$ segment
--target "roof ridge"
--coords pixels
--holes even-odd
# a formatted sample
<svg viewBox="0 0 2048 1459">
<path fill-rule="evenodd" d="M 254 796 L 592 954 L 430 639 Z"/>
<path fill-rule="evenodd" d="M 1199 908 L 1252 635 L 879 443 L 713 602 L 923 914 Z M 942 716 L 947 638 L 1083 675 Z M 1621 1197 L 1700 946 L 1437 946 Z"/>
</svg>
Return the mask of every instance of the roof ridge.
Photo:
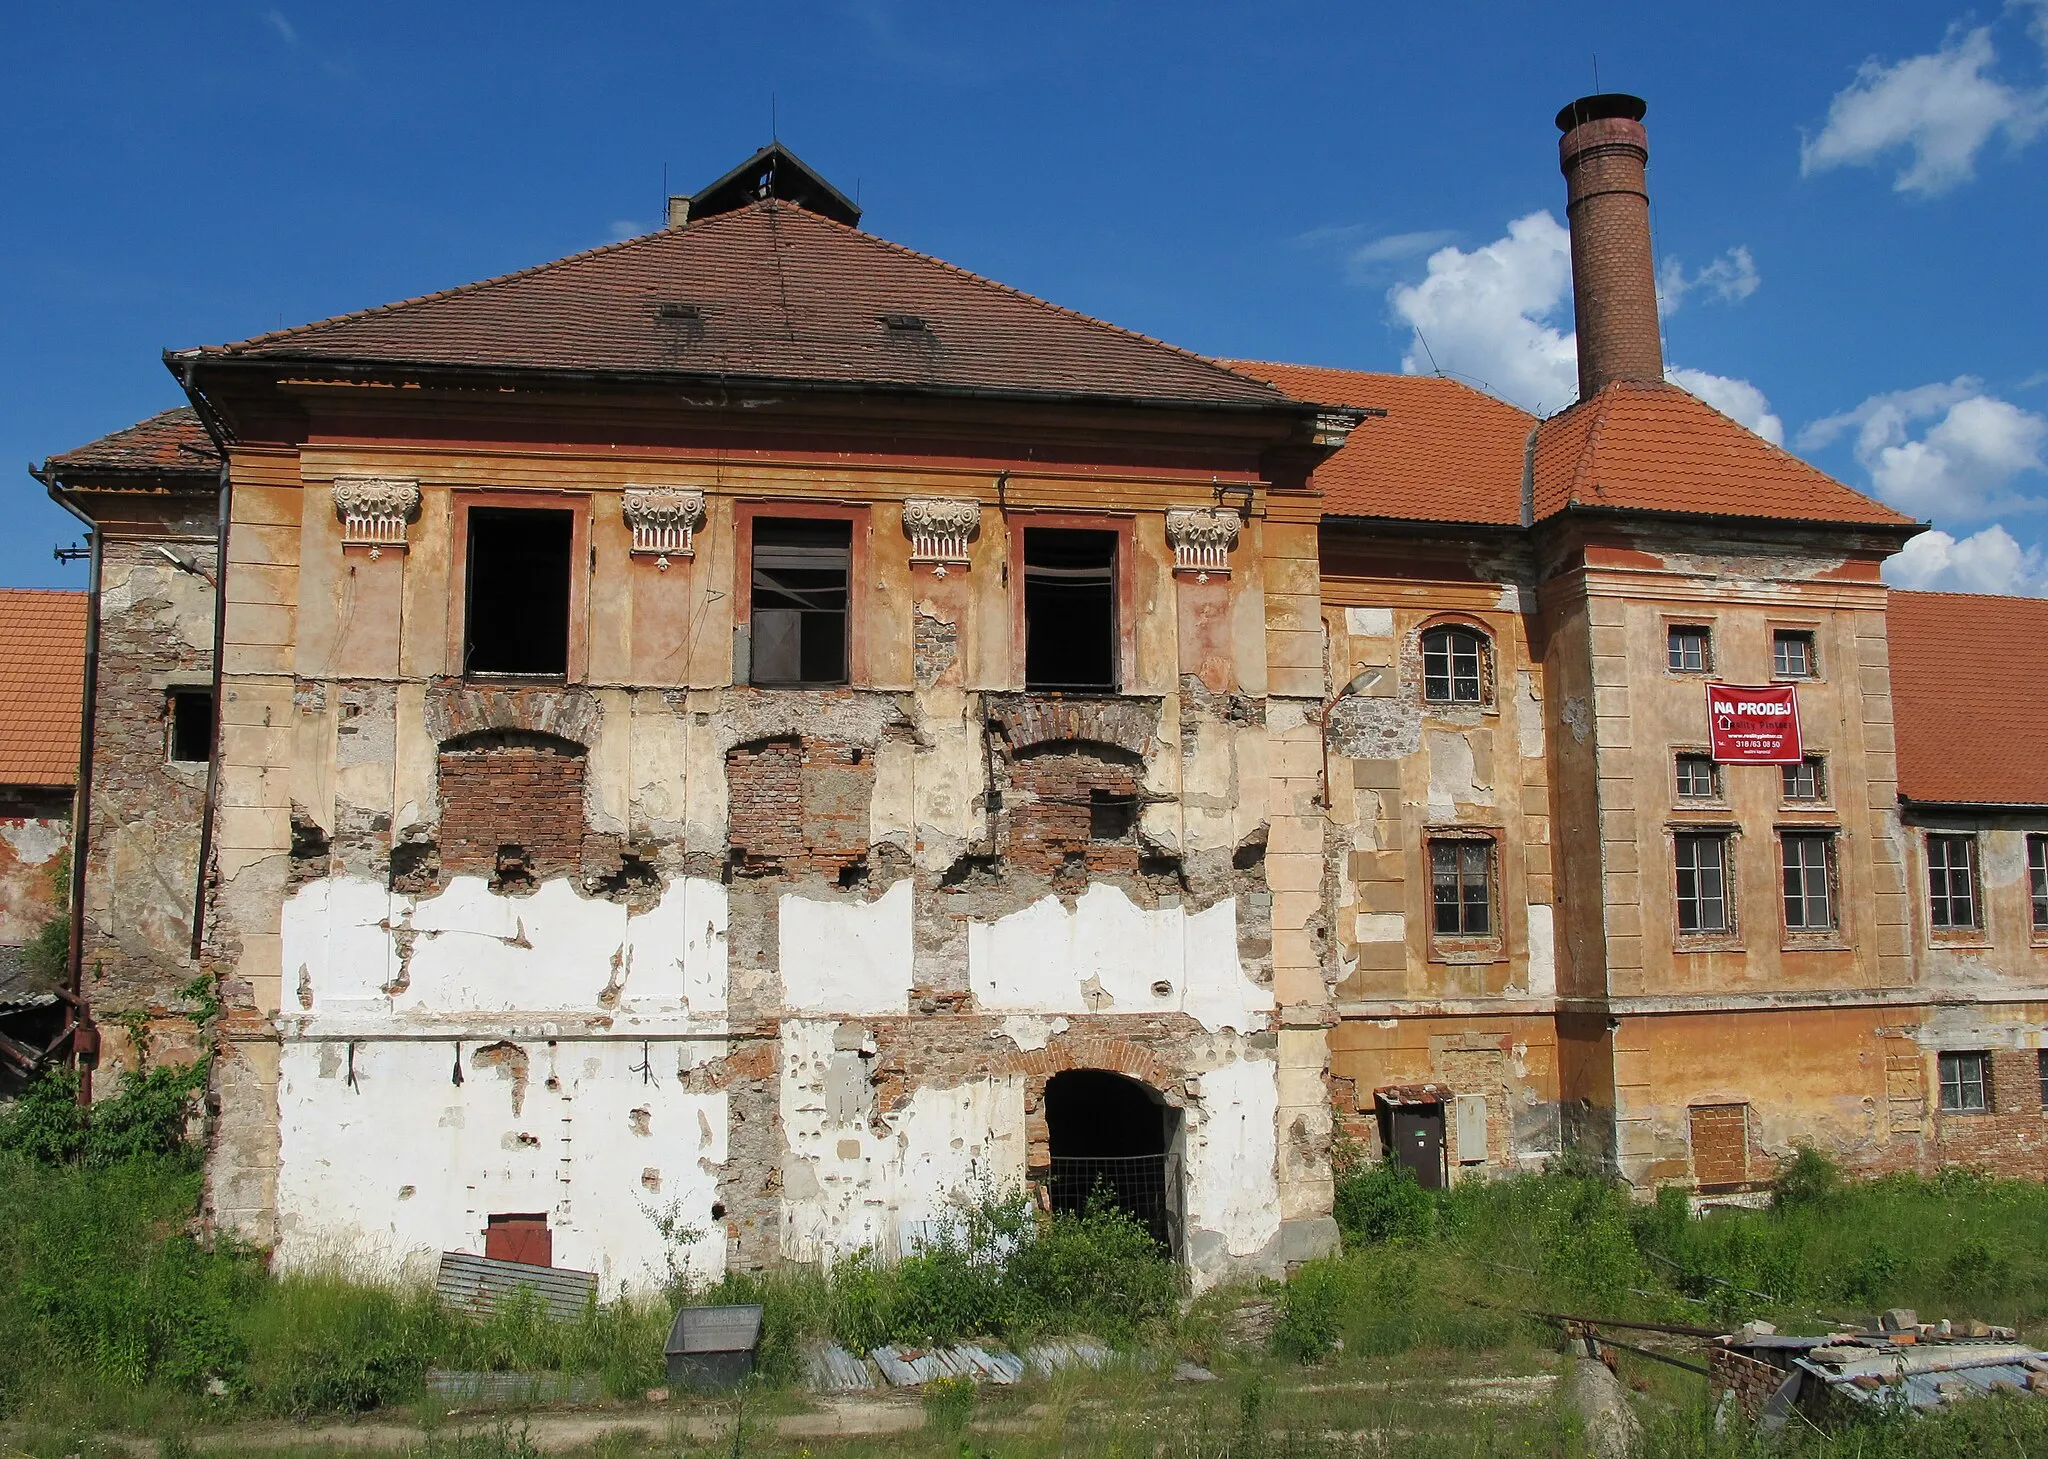
<svg viewBox="0 0 2048 1459">
<path fill-rule="evenodd" d="M 809 222 L 840 230 L 909 258 L 933 265 L 967 280 L 987 286 L 1029 303 L 1035 304 L 1077 321 L 1111 330 L 1130 338 L 1156 346 L 1180 357 L 1239 380 L 1273 389 L 1285 397 L 1285 393 L 1272 384 L 1231 369 L 1212 358 L 1141 332 L 1054 302 L 929 254 L 795 206 L 790 205 Z M 751 207 L 774 205 L 781 200 L 765 199 Z"/>
<path fill-rule="evenodd" d="M 622 251 L 662 239 L 675 230 L 665 228 L 566 255 L 481 280 L 319 319 L 220 345 L 200 348 L 218 351 L 237 351 L 257 347 L 320 329 L 359 321 L 430 303 L 436 303 L 512 282 L 564 265 L 580 262 L 606 253 Z"/>
<path fill-rule="evenodd" d="M 1407 371 L 1358 369 L 1349 367 L 1277 360 L 1256 360 L 1233 357 L 1212 357 L 1216 363 L 1232 368 L 1235 373 L 1245 373 L 1235 367 L 1243 366 L 1249 369 L 1274 368 L 1397 381 L 1407 383 L 1434 383 L 1449 387 L 1503 408 L 1538 424 L 1542 418 L 1501 396 L 1445 374 L 1412 373 Z"/>
<path fill-rule="evenodd" d="M 1580 402 L 1594 407 L 1580 449 L 1574 462 L 1572 485 L 1566 496 L 1567 506 L 1587 504 L 1582 502 L 1580 488 L 1588 485 L 1596 496 L 1601 494 L 1599 483 L 1592 479 L 1599 446 L 1608 418 L 1614 396 L 1612 390 L 1602 390 L 1589 402 Z"/>
</svg>

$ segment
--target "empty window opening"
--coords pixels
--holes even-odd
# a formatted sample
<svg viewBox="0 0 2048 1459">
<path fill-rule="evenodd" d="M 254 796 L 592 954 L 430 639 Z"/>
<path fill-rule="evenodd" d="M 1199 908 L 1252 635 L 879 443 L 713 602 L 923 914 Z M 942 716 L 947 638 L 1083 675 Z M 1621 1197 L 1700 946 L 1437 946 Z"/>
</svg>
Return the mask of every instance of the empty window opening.
<svg viewBox="0 0 2048 1459">
<path fill-rule="evenodd" d="M 1709 756 L 1697 754 L 1682 754 L 1676 757 L 1677 796 L 1683 799 L 1714 799 L 1720 795 L 1719 767 Z"/>
<path fill-rule="evenodd" d="M 211 689 L 173 689 L 168 692 L 166 702 L 166 730 L 167 758 L 174 763 L 204 763 L 210 761 L 214 732 L 214 698 Z"/>
<path fill-rule="evenodd" d="M 1469 840 L 1445 840 L 1430 843 L 1434 919 L 1433 926 L 1436 935 L 1451 937 L 1484 937 L 1492 934 L 1492 842 Z"/>
<path fill-rule="evenodd" d="M 1788 932 L 1832 931 L 1835 926 L 1834 903 L 1831 886 L 1834 863 L 1833 837 L 1831 833 L 1787 833 L 1781 837 L 1785 922 Z"/>
<path fill-rule="evenodd" d="M 1975 889 L 1975 837 L 1966 835 L 1930 835 L 1927 840 L 1931 924 L 1938 929 L 1970 929 L 1978 925 Z"/>
<path fill-rule="evenodd" d="M 1807 631 L 1779 631 L 1773 634 L 1773 658 L 1774 676 L 1780 678 L 1814 678 L 1816 661 L 1814 635 Z"/>
<path fill-rule="evenodd" d="M 1727 836 L 1716 833 L 1689 833 L 1675 836 L 1677 918 L 1680 933 L 1707 934 L 1727 932 L 1730 925 L 1727 886 Z"/>
<path fill-rule="evenodd" d="M 2037 932 L 2048 930 L 2048 836 L 2032 835 L 2027 838 L 2029 877 L 2031 900 L 2031 926 Z"/>
<path fill-rule="evenodd" d="M 826 686 L 848 683 L 848 614 L 851 555 L 851 523 L 845 520 L 757 519 L 753 526 L 752 554 L 750 682 L 766 686 Z"/>
<path fill-rule="evenodd" d="M 1799 763 L 1781 766 L 1784 799 L 1788 801 L 1818 802 L 1826 799 L 1826 778 L 1822 758 L 1810 755 Z"/>
<path fill-rule="evenodd" d="M 1072 1070 L 1055 1075 L 1046 1085 L 1044 1101 L 1050 1152 L 1049 1197 L 1054 1214 L 1082 1214 L 1094 1202 L 1105 1202 L 1142 1224 L 1163 1247 L 1177 1255 L 1180 1244 L 1180 1168 L 1174 1150 L 1180 1115 L 1149 1087 L 1123 1076 L 1100 1070 Z"/>
<path fill-rule="evenodd" d="M 1421 638 L 1424 670 L 1424 699 L 1437 703 L 1480 703 L 1484 696 L 1486 641 L 1483 635 L 1472 629 L 1459 627 L 1438 627 L 1426 631 Z"/>
<path fill-rule="evenodd" d="M 1670 670 L 1684 673 L 1707 672 L 1712 666 L 1710 630 L 1702 626 L 1673 626 L 1668 629 L 1667 644 L 1667 662 Z"/>
<path fill-rule="evenodd" d="M 572 548 L 575 517 L 565 510 L 473 508 L 469 513 L 468 586 L 465 626 L 464 672 L 469 675 L 562 678 L 567 676 Z"/>
<path fill-rule="evenodd" d="M 1131 834 L 1135 822 L 1136 797 L 1101 789 L 1091 789 L 1089 793 L 1090 839 L 1097 841 L 1121 841 Z"/>
<path fill-rule="evenodd" d="M 1940 1107 L 1945 1112 L 1987 1112 L 1990 1108 L 1989 1098 L 1990 1082 L 1990 1055 L 1983 1051 L 1940 1053 L 1938 1059 Z"/>
<path fill-rule="evenodd" d="M 1027 527 L 1024 536 L 1024 604 L 1026 623 L 1026 688 L 1035 691 L 1115 692 L 1116 688 L 1116 532 Z"/>
<path fill-rule="evenodd" d="M 1747 1152 L 1747 1124 L 1748 1106 L 1743 1103 L 1692 1107 L 1689 1112 L 1689 1132 L 1695 1184 L 1703 1188 L 1721 1187 L 1745 1184 L 1749 1179 Z"/>
<path fill-rule="evenodd" d="M 542 1267 L 552 1266 L 552 1234 L 545 1214 L 493 1214 L 488 1216 L 484 1252 L 485 1258 Z"/>
</svg>

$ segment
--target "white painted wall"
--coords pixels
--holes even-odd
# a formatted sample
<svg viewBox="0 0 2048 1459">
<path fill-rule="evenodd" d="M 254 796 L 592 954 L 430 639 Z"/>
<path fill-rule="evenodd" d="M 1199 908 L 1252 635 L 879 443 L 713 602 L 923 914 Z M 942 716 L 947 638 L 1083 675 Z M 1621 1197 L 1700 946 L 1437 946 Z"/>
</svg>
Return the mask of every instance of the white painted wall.
<svg viewBox="0 0 2048 1459">
<path fill-rule="evenodd" d="M 1199 1076 L 1199 1108 L 1189 1114 L 1186 1143 L 1187 1223 L 1189 1232 L 1206 1231 L 1219 1234 L 1229 1258 L 1258 1255 L 1280 1229 L 1277 1154 L 1279 1099 L 1277 1065 L 1271 1061 L 1240 1059 Z M 1198 1286 L 1207 1286 L 1227 1274 L 1219 1268 L 1197 1269 L 1194 1274 Z M 1191 1251 L 1201 1245 L 1190 1240 Z"/>
<path fill-rule="evenodd" d="M 900 1256 L 903 1229 L 958 1210 L 984 1193 L 1005 1193 L 1020 1188 L 1025 1174 L 1024 1083 L 1020 1075 L 990 1076 L 950 1088 L 919 1088 L 904 1107 L 875 1127 L 871 1094 L 858 1048 L 840 1048 L 840 1021 L 789 1019 L 782 1024 L 781 1110 L 786 1139 L 781 1248 L 786 1260 L 829 1263 L 869 1247 L 891 1257 Z"/>
<path fill-rule="evenodd" d="M 784 1008 L 792 1014 L 834 1013 L 878 1015 L 907 1013 L 913 977 L 913 883 L 904 877 L 873 902 L 825 901 L 785 893 L 778 901 L 778 962 L 784 986 Z"/>
<path fill-rule="evenodd" d="M 664 1247 L 652 1215 L 669 1202 L 679 1202 L 684 1219 L 711 1234 L 679 1255 L 698 1276 L 715 1277 L 723 1270 L 725 1242 L 710 1220 L 718 1167 L 726 1156 L 727 1098 L 723 1092 L 690 1092 L 678 1070 L 725 1052 L 721 1041 L 650 1043 L 644 1073 L 639 1041 L 535 1041 L 516 1045 L 527 1061 L 524 1082 L 476 1042 L 460 1045 L 463 1083 L 455 1084 L 456 1044 L 424 1040 L 358 1040 L 352 1046 L 341 1040 L 287 1041 L 280 1062 L 279 1264 L 291 1270 L 344 1265 L 369 1277 L 428 1272 L 444 1249 L 482 1253 L 486 1219 L 493 1213 L 548 1212 L 557 1267 L 597 1271 L 606 1294 L 648 1290 L 665 1276 Z"/>
<path fill-rule="evenodd" d="M 969 924 L 969 979 L 980 1011 L 1000 1013 L 1159 1013 L 1181 1011 L 1197 1019 L 1208 1030 L 1261 1031 L 1274 1004 L 1271 991 L 1246 976 L 1238 959 L 1234 898 L 1193 914 L 1181 907 L 1141 909 L 1119 888 L 1093 883 L 1070 910 L 1052 895 L 994 922 Z"/>
</svg>

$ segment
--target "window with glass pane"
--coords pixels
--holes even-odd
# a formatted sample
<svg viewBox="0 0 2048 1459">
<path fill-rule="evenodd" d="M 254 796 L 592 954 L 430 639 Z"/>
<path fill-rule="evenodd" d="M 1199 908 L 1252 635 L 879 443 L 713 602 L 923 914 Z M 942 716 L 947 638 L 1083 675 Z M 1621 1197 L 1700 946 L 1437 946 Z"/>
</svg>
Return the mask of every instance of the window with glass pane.
<svg viewBox="0 0 2048 1459">
<path fill-rule="evenodd" d="M 1681 933 L 1717 933 L 1729 930 L 1726 878 L 1727 837 L 1719 833 L 1688 834 L 1675 837 L 1678 925 Z"/>
<path fill-rule="evenodd" d="M 753 528 L 750 643 L 751 683 L 763 685 L 832 685 L 846 682 L 851 523 L 844 520 L 804 519 L 757 519 Z"/>
<path fill-rule="evenodd" d="M 1825 782 L 1823 765 L 1820 757 L 1808 757 L 1798 764 L 1782 766 L 1784 798 L 1789 801 L 1819 801 L 1825 799 Z"/>
<path fill-rule="evenodd" d="M 1713 798 L 1719 794 L 1717 765 L 1709 756 L 1682 753 L 1676 759 L 1677 794 L 1680 798 L 1689 799 Z"/>
<path fill-rule="evenodd" d="M 1981 1052 L 1940 1053 L 1938 1057 L 1940 1084 L 1940 1109 L 1950 1112 L 1983 1112 L 1988 1110 L 1989 1054 Z"/>
<path fill-rule="evenodd" d="M 1490 883 L 1492 842 L 1476 841 L 1432 841 L 1431 856 L 1435 932 L 1440 935 L 1474 937 L 1491 935 L 1491 906 Z"/>
<path fill-rule="evenodd" d="M 1833 837 L 1831 833 L 1788 833 L 1781 837 L 1785 918 L 1788 931 L 1831 931 L 1835 925 L 1831 892 L 1831 875 L 1833 859 Z"/>
<path fill-rule="evenodd" d="M 1927 839 L 1931 924 L 1937 928 L 1974 928 L 1977 924 L 1975 889 L 1975 837 L 1960 835 L 1930 835 Z"/>
<path fill-rule="evenodd" d="M 1805 631 L 1778 631 L 1773 636 L 1774 662 L 1774 673 L 1777 678 L 1805 678 L 1813 676 L 1815 659 L 1813 634 Z"/>
<path fill-rule="evenodd" d="M 2048 1110 L 2048 1050 L 2037 1051 L 2037 1079 L 2041 1103 L 2044 1110 Z"/>
<path fill-rule="evenodd" d="M 2048 930 L 2048 836 L 2032 835 L 2027 838 L 2029 874 L 2032 908 L 2032 927 L 2037 931 Z"/>
<path fill-rule="evenodd" d="M 1431 702 L 1476 703 L 1482 699 L 1485 644 L 1482 635 L 1469 628 L 1439 627 L 1426 631 L 1422 636 L 1425 699 Z"/>
<path fill-rule="evenodd" d="M 1669 629 L 1667 647 L 1669 669 L 1680 672 L 1706 672 L 1710 667 L 1710 644 L 1708 628 L 1696 626 L 1674 626 Z"/>
</svg>

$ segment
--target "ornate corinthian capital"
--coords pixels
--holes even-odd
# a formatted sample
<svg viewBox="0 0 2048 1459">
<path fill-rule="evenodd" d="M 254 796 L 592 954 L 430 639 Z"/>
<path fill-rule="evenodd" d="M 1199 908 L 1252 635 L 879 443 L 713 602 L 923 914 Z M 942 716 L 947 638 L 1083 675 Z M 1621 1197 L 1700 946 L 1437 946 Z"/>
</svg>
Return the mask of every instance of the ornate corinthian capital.
<svg viewBox="0 0 2048 1459">
<path fill-rule="evenodd" d="M 904 528 L 912 543 L 911 562 L 936 564 L 936 575 L 944 576 L 948 565 L 966 565 L 969 561 L 968 543 L 978 528 L 981 505 L 973 499 L 908 499 L 904 505 Z"/>
<path fill-rule="evenodd" d="M 343 527 L 343 546 L 368 546 L 372 559 L 380 556 L 384 547 L 406 548 L 405 526 L 418 512 L 422 494 L 417 479 L 361 476 L 336 478 L 333 485 L 334 507 Z"/>
<path fill-rule="evenodd" d="M 1195 573 L 1197 581 L 1206 581 L 1211 574 L 1228 576 L 1228 555 L 1238 542 L 1242 527 L 1242 520 L 1235 512 L 1210 508 L 1169 509 L 1166 518 L 1166 532 L 1175 554 L 1175 570 Z"/>
<path fill-rule="evenodd" d="M 658 569 L 666 571 L 672 557 L 691 558 L 694 554 L 694 532 L 704 518 L 705 494 L 701 489 L 628 487 L 624 494 L 623 511 L 632 531 L 632 554 L 656 556 Z"/>
</svg>

